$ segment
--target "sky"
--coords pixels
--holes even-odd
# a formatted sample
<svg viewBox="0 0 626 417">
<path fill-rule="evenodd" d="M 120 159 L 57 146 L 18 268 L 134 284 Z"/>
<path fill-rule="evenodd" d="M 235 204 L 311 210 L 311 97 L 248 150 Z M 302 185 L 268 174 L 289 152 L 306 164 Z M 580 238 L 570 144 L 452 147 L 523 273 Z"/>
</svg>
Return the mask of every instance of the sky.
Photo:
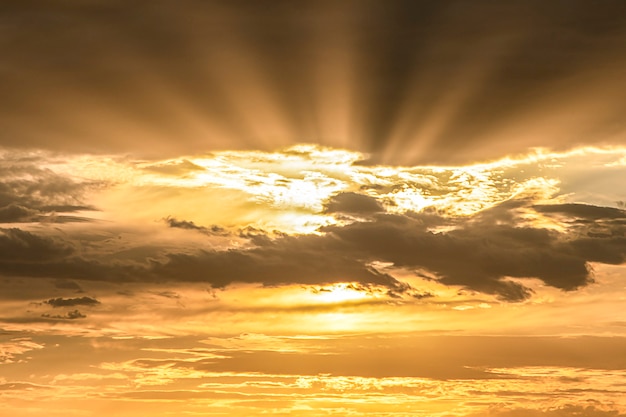
<svg viewBox="0 0 626 417">
<path fill-rule="evenodd" d="M 229 1 L 7 0 L 0 3 L 0 410 L 8 416 L 227 416 L 626 417 L 626 31 L 626 1 L 406 0 Z"/>
</svg>

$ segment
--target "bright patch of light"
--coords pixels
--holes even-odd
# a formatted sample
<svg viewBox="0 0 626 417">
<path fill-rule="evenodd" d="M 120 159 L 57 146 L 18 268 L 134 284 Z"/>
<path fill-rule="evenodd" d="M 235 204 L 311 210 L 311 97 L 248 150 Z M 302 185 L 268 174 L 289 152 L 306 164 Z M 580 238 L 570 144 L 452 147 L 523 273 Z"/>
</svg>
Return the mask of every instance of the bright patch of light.
<svg viewBox="0 0 626 417">
<path fill-rule="evenodd" d="M 347 283 L 339 283 L 315 289 L 316 300 L 327 303 L 334 303 L 347 302 L 365 299 L 369 294 L 357 288 L 355 284 Z"/>
<path fill-rule="evenodd" d="M 71 176 L 79 181 L 97 181 L 116 189 L 125 189 L 139 202 L 143 190 L 158 189 L 158 197 L 146 192 L 146 198 L 159 198 L 158 204 L 142 205 L 136 209 L 147 210 L 144 216 L 154 220 L 174 214 L 170 211 L 156 214 L 159 207 L 193 207 L 204 203 L 203 196 L 215 197 L 224 190 L 230 192 L 227 206 L 222 207 L 224 200 L 192 211 L 199 217 L 186 219 L 200 225 L 223 220 L 225 210 L 241 210 L 233 213 L 231 226 L 250 226 L 289 233 L 313 233 L 323 226 L 337 222 L 334 215 L 324 212 L 325 204 L 338 193 L 349 191 L 363 193 L 378 200 L 387 212 L 400 213 L 430 209 L 451 216 L 469 216 L 513 198 L 532 196 L 534 201 L 553 201 L 562 188 L 562 180 L 573 168 L 594 166 L 603 170 L 619 169 L 626 159 L 626 148 L 582 148 L 560 153 L 537 149 L 528 155 L 468 166 L 415 166 L 411 167 L 358 165 L 366 156 L 358 152 L 304 144 L 273 152 L 249 151 L 222 151 L 200 156 L 175 158 L 161 161 L 131 161 L 127 158 L 83 155 L 64 159 L 58 156 L 50 157 L 42 167 Z M 590 201 L 603 201 L 608 198 L 595 190 L 589 190 L 583 197 Z M 528 222 L 541 221 L 541 216 L 527 217 Z"/>
</svg>

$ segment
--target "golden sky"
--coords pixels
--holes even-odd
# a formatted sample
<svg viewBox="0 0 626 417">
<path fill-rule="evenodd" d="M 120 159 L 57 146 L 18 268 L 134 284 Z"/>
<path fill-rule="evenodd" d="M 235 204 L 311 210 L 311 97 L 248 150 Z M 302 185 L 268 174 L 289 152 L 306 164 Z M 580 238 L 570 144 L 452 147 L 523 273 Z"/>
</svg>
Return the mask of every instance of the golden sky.
<svg viewBox="0 0 626 417">
<path fill-rule="evenodd" d="M 380 1 L 376 0 L 306 1 L 147 1 L 7 0 L 0 7 L 0 416 L 227 416 L 626 417 L 626 11 L 622 0 L 578 1 Z"/>
</svg>

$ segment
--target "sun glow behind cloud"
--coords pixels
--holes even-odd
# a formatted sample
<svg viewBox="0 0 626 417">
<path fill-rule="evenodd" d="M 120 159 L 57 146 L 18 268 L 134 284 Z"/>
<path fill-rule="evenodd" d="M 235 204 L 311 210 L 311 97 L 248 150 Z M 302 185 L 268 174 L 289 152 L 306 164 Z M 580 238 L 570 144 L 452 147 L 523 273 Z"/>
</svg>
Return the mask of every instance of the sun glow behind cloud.
<svg viewBox="0 0 626 417">
<path fill-rule="evenodd" d="M 324 235 L 346 225 L 366 225 L 382 214 L 424 217 L 420 222 L 432 236 L 464 228 L 479 220 L 481 214 L 504 204 L 511 204 L 507 216 L 494 221 L 504 224 L 515 219 L 516 225 L 564 233 L 577 226 L 563 217 L 527 206 L 570 202 L 601 203 L 626 199 L 614 186 L 614 178 L 626 169 L 623 163 L 626 148 L 582 148 L 563 153 L 537 150 L 525 156 L 509 157 L 496 161 L 466 166 L 426 166 L 404 167 L 365 165 L 367 155 L 306 144 L 272 152 L 248 151 L 229 151 L 157 161 L 135 161 L 123 156 L 65 156 L 58 154 L 24 153 L 18 159 L 31 158 L 47 172 L 72 180 L 74 185 L 87 184 L 82 196 L 74 196 L 84 220 L 98 220 L 90 225 L 96 236 L 82 235 L 80 223 L 65 223 L 63 229 L 94 242 L 81 246 L 81 253 L 88 257 L 103 252 L 117 259 L 133 261 L 139 255 L 163 263 L 165 250 L 172 248 L 191 254 L 201 251 L 224 253 L 231 249 L 241 250 L 254 249 L 258 239 L 305 235 Z M 403 289 L 387 294 L 388 288 L 350 282 L 349 276 L 338 275 L 328 286 L 310 287 L 314 292 L 284 289 L 275 293 L 284 295 L 283 299 L 262 295 L 266 307 L 272 304 L 288 305 L 291 300 L 304 308 L 322 303 L 348 308 L 352 305 L 374 305 L 389 296 L 408 297 Z M 428 294 L 436 294 L 440 302 L 448 297 L 454 300 L 455 286 L 447 296 L 447 287 L 436 283 L 441 278 L 426 269 L 416 271 L 379 258 L 365 266 L 369 274 L 401 276 L 419 291 L 411 295 L 421 299 Z M 586 169 L 593 173 L 594 182 L 588 187 L 593 193 L 567 190 L 575 176 Z M 491 298 L 472 301 L 456 300 L 455 309 L 461 310 L 491 303 Z M 53 229 L 34 223 L 31 230 L 56 235 Z M 153 247 L 142 246 L 139 242 L 148 235 Z M 54 217 L 50 214 L 48 222 L 53 225 Z M 600 226 L 594 233 L 605 233 Z M 17 179 L 28 180 L 27 174 Z M 247 305 L 256 305 L 252 298 Z"/>
<path fill-rule="evenodd" d="M 512 198 L 531 196 L 537 201 L 577 201 L 578 196 L 571 194 L 558 196 L 561 184 L 568 181 L 573 166 L 622 171 L 625 148 L 582 148 L 563 153 L 538 150 L 528 155 L 468 166 L 426 166 L 404 167 L 361 165 L 368 156 L 361 153 L 309 145 L 298 145 L 276 152 L 242 151 L 215 152 L 209 155 L 156 161 L 138 162 L 118 157 L 81 156 L 44 163 L 46 167 L 80 180 L 100 182 L 109 187 L 112 198 L 128 198 L 127 207 L 130 215 L 139 215 L 156 220 L 164 215 L 144 203 L 145 199 L 159 198 L 162 207 L 187 205 L 202 206 L 201 210 L 189 211 L 189 219 L 201 224 L 220 223 L 238 227 L 249 226 L 291 233 L 312 233 L 322 226 L 336 223 L 338 219 L 323 210 L 330 197 L 340 192 L 360 192 L 377 199 L 388 212 L 399 212 L 433 210 L 444 215 L 468 216 Z M 211 195 L 219 191 L 222 196 L 220 206 L 210 203 Z M 107 207 L 107 190 L 97 203 Z"/>
</svg>

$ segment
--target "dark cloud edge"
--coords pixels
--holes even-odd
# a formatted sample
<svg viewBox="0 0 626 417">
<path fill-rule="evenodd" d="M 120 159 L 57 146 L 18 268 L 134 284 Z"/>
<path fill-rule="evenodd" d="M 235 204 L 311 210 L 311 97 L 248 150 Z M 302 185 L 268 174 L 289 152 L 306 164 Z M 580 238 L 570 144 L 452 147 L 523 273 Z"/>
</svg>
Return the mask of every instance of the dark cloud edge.
<svg viewBox="0 0 626 417">
<path fill-rule="evenodd" d="M 27 276 L 119 282 L 133 281 L 158 282 L 162 281 L 205 282 L 218 289 L 237 282 L 258 283 L 268 286 L 291 284 L 316 285 L 340 282 L 355 282 L 364 286 L 374 285 L 388 288 L 388 296 L 415 295 L 421 293 L 386 272 L 377 270 L 370 266 L 373 261 L 391 262 L 394 266 L 408 270 L 429 270 L 441 284 L 460 286 L 470 290 L 494 295 L 504 301 L 522 301 L 531 297 L 532 291 L 519 281 L 525 278 L 538 278 L 547 285 L 567 291 L 572 291 L 590 284 L 593 278 L 589 263 L 622 264 L 626 255 L 626 227 L 615 220 L 622 220 L 611 211 L 610 222 L 586 224 L 566 232 L 516 225 L 515 209 L 530 206 L 527 201 L 509 201 L 470 217 L 451 220 L 431 212 L 396 214 L 374 212 L 368 215 L 368 220 L 320 228 L 322 235 L 271 236 L 257 231 L 251 238 L 252 247 L 219 251 L 199 250 L 193 253 L 164 252 L 161 257 L 121 261 L 82 257 L 71 240 L 58 237 L 42 236 L 16 228 L 0 229 L 0 275 Z M 170 218 L 167 225 L 204 232 L 210 230 L 194 223 Z M 448 224 L 452 220 L 455 228 L 446 232 L 431 231 L 431 225 Z M 564 212 L 571 217 L 573 209 L 556 205 L 547 210 Z M 610 230 L 606 233 L 594 234 L 587 230 L 599 225 Z M 576 205 L 575 212 L 588 211 L 588 206 Z"/>
</svg>

